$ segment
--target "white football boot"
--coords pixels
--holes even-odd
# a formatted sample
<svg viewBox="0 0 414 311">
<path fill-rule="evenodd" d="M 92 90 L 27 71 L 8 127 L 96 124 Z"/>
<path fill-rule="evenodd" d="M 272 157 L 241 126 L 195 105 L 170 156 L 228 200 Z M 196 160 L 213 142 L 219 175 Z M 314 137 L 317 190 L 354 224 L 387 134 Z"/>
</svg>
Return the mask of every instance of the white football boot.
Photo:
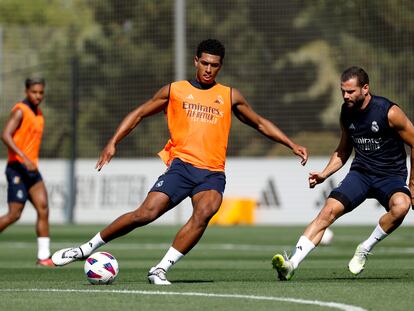
<svg viewBox="0 0 414 311">
<path fill-rule="evenodd" d="M 294 268 L 292 262 L 289 261 L 287 257 L 280 254 L 276 254 L 273 258 L 272 260 L 272 264 L 273 268 L 277 271 L 279 280 L 283 281 L 287 281 L 291 279 L 293 277 L 294 273 Z"/>
<path fill-rule="evenodd" d="M 83 252 L 80 247 L 75 247 L 77 248 L 67 248 L 57 251 L 53 254 L 51 258 L 53 262 L 56 266 L 63 266 L 78 260 L 83 260 L 87 258 L 88 257 L 83 254 Z"/>
<path fill-rule="evenodd" d="M 364 269 L 367 258 L 368 255 L 372 254 L 366 250 L 362 245 L 363 244 L 359 244 L 356 249 L 355 253 L 353 257 L 350 261 L 348 265 L 349 271 L 356 276 L 360 274 Z"/>
<path fill-rule="evenodd" d="M 164 269 L 155 267 L 153 267 L 149 270 L 148 275 L 148 279 L 149 283 L 157 285 L 171 285 L 171 282 L 168 281 L 166 277 L 166 272 Z"/>
</svg>

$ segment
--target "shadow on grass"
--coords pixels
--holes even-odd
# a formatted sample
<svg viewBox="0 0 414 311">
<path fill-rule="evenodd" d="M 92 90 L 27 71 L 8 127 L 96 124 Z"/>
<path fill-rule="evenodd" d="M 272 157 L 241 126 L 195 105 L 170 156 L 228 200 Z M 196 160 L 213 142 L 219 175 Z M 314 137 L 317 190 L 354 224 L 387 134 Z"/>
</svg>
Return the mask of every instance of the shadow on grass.
<svg viewBox="0 0 414 311">
<path fill-rule="evenodd" d="M 408 279 L 405 277 L 397 276 L 393 277 L 389 276 L 385 277 L 376 276 L 368 277 L 327 277 L 313 278 L 301 279 L 297 281 L 303 282 L 307 282 L 322 281 L 326 282 L 333 281 L 331 282 L 338 281 L 358 282 L 365 281 L 379 281 L 394 280 L 398 280 L 405 281 Z"/>
<path fill-rule="evenodd" d="M 170 281 L 175 284 L 180 283 L 184 284 L 187 283 L 213 283 L 216 281 L 210 280 L 172 280 L 174 281 Z"/>
</svg>

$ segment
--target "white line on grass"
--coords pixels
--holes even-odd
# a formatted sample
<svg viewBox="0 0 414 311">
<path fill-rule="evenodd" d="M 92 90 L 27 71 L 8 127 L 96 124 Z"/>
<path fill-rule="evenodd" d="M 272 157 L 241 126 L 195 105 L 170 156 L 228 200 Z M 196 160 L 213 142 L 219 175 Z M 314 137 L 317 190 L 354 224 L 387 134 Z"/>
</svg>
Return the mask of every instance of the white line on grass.
<svg viewBox="0 0 414 311">
<path fill-rule="evenodd" d="M 314 305 L 348 311 L 366 311 L 366 309 L 356 306 L 332 302 L 326 302 L 315 300 L 307 300 L 303 299 L 275 297 L 269 296 L 242 295 L 240 294 L 219 294 L 211 293 L 189 292 L 172 292 L 152 291 L 130 290 L 89 290 L 67 289 L 0 289 L 0 292 L 56 292 L 60 293 L 64 292 L 87 293 L 102 293 L 109 294 L 107 293 L 122 294 L 145 295 L 160 295 L 183 296 L 209 297 L 220 298 L 232 298 L 256 300 L 273 301 L 297 303 L 297 304 Z"/>
<path fill-rule="evenodd" d="M 251 252 L 255 251 L 259 252 L 268 251 L 275 251 L 279 249 L 291 249 L 293 245 L 281 245 L 277 244 L 273 245 L 234 244 L 230 243 L 201 243 L 196 246 L 196 249 L 201 250 L 239 251 L 244 251 Z M 172 245 L 167 243 L 114 243 L 106 245 L 107 247 L 116 250 L 121 250 L 125 249 L 130 250 L 150 250 L 167 249 Z M 414 247 L 383 247 L 376 249 L 375 254 L 414 254 Z M 36 246 L 36 242 L 26 242 L 8 241 L 6 242 L 1 242 L 2 248 L 25 249 Z M 54 248 L 63 248 L 75 246 L 75 244 L 59 242 L 61 243 L 53 243 Z M 331 246 L 327 247 L 319 247 L 327 251 L 335 252 L 343 249 L 335 246 Z"/>
</svg>

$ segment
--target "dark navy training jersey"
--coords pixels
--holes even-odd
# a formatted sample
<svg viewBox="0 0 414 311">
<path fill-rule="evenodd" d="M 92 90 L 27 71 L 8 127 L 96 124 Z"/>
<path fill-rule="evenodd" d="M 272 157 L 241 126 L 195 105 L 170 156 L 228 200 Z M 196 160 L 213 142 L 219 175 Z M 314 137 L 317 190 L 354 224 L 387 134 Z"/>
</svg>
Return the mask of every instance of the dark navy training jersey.
<svg viewBox="0 0 414 311">
<path fill-rule="evenodd" d="M 342 104 L 341 115 L 341 121 L 351 140 L 355 151 L 355 157 L 351 165 L 351 170 L 357 170 L 380 176 L 398 175 L 407 178 L 406 154 L 403 141 L 396 131 L 389 126 L 388 117 L 388 111 L 394 104 L 384 97 L 372 96 L 368 106 L 363 110 L 356 110 L 348 108 L 346 104 Z"/>
</svg>

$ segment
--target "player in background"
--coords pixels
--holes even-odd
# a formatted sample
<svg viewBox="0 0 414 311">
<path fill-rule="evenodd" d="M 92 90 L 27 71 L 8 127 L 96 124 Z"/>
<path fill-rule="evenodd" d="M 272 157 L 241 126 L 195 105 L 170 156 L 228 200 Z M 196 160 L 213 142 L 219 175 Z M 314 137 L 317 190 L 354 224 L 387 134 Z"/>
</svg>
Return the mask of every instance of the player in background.
<svg viewBox="0 0 414 311">
<path fill-rule="evenodd" d="M 282 144 L 293 150 L 294 154 L 299 156 L 303 165 L 307 162 L 307 152 L 305 148 L 292 142 L 282 131 L 271 122 L 254 112 L 246 100 L 239 91 L 216 82 L 216 77 L 221 68 L 225 54 L 224 46 L 217 40 L 209 39 L 201 42 L 198 46 L 194 62 L 196 72 L 195 79 L 175 82 L 162 87 L 151 99 L 139 106 L 125 117 L 102 152 L 96 166 L 98 171 L 111 160 L 115 153 L 117 144 L 127 135 L 145 118 L 165 110 L 171 137 L 165 147 L 159 154 L 168 167 L 167 171 L 157 180 L 144 201 L 137 209 L 119 217 L 86 243 L 78 247 L 60 250 L 51 257 L 53 261 L 58 267 L 77 260 L 84 259 L 99 247 L 116 238 L 124 235 L 138 227 L 147 225 L 178 204 L 187 197 L 191 197 L 193 208 L 193 214 L 185 225 L 179 230 L 171 246 L 162 260 L 148 272 L 148 282 L 159 285 L 169 285 L 166 275 L 167 271 L 195 246 L 203 234 L 210 220 L 220 207 L 225 186 L 225 164 L 228 139 L 231 123 L 232 110 L 240 120 L 274 141 Z"/>
<path fill-rule="evenodd" d="M 41 110 L 39 106 L 44 98 L 45 80 L 42 78 L 28 78 L 25 82 L 25 89 L 26 97 L 23 101 L 16 103 L 12 109 L 11 114 L 6 124 L 2 133 L 2 140 L 8 149 L 8 161 L 6 169 L 6 174 L 8 185 L 8 212 L 0 218 L 0 233 L 19 219 L 25 206 L 26 201 L 29 200 L 35 208 L 37 213 L 36 229 L 38 249 L 37 259 L 37 264 L 41 266 L 55 266 L 50 258 L 50 246 L 48 212 L 48 198 L 46 188 L 38 168 L 38 163 L 40 147 L 44 128 L 44 118 Z"/>
<path fill-rule="evenodd" d="M 372 95 L 370 91 L 368 74 L 360 67 L 350 67 L 343 72 L 341 78 L 341 89 L 344 102 L 341 110 L 340 121 L 342 132 L 339 144 L 326 167 L 322 172 L 311 172 L 309 176 L 309 184 L 311 189 L 322 182 L 341 168 L 346 162 L 354 149 L 355 155 L 349 172 L 337 188 L 333 189 L 319 214 L 307 227 L 297 243 L 293 255 L 289 258 L 280 254 L 274 256 L 272 262 L 273 266 L 277 271 L 280 280 L 288 280 L 292 278 L 294 272 L 307 255 L 319 244 L 325 230 L 337 219 L 355 208 L 368 198 L 375 198 L 384 206 L 386 213 L 382 215 L 377 226 L 369 237 L 357 246 L 355 253 L 347 266 L 353 275 L 359 275 L 364 269 L 367 257 L 371 252 L 375 245 L 384 239 L 401 224 L 414 201 L 412 195 L 414 191 L 414 128 L 412 123 L 398 105 L 383 97 Z M 410 148 L 410 172 L 409 183 L 407 187 L 407 170 L 405 144 Z"/>
</svg>

